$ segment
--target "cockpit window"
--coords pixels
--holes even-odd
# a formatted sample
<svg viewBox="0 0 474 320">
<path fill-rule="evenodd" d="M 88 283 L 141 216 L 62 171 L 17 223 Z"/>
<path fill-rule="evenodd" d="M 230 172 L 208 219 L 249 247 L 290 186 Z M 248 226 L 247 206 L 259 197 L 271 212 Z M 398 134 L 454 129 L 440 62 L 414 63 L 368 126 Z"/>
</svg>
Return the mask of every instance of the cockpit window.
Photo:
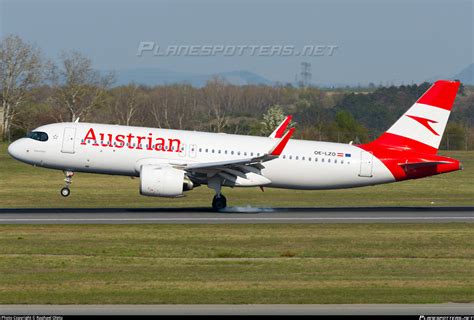
<svg viewBox="0 0 474 320">
<path fill-rule="evenodd" d="M 48 136 L 47 133 L 43 132 L 36 131 L 32 131 L 26 136 L 29 138 L 40 141 L 46 141 L 48 140 Z"/>
</svg>

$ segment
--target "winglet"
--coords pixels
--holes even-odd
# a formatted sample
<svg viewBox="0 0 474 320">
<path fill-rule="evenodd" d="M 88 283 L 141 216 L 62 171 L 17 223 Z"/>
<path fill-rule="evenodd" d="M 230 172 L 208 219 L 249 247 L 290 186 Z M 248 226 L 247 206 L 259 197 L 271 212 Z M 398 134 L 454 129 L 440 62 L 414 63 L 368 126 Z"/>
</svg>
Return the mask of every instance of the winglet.
<svg viewBox="0 0 474 320">
<path fill-rule="evenodd" d="M 274 156 L 279 156 L 283 151 L 285 147 L 295 130 L 295 128 L 290 128 L 286 133 L 281 139 L 275 147 L 270 150 L 268 154 Z"/>
<path fill-rule="evenodd" d="M 292 115 L 288 115 L 276 129 L 272 133 L 269 137 L 272 138 L 281 138 L 283 135 L 288 126 L 292 119 Z"/>
</svg>

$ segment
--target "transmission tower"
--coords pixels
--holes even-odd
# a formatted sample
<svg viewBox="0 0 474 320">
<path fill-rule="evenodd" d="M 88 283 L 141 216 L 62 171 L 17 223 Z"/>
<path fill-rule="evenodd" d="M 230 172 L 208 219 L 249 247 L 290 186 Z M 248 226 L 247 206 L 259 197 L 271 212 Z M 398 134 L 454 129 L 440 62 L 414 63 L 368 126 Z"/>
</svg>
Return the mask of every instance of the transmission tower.
<svg viewBox="0 0 474 320">
<path fill-rule="evenodd" d="M 311 83 L 311 76 L 312 78 L 311 69 L 311 63 L 307 62 L 302 62 L 301 65 L 301 74 L 300 72 L 301 78 L 301 82 L 303 87 L 306 87 L 310 85 Z"/>
</svg>

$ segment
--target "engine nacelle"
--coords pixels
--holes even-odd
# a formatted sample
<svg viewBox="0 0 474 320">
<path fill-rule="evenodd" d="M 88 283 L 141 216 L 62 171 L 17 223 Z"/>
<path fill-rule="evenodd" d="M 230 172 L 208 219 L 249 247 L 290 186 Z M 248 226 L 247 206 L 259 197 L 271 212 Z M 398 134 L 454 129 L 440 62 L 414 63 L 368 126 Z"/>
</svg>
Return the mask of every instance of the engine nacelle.
<svg viewBox="0 0 474 320">
<path fill-rule="evenodd" d="M 147 196 L 170 197 L 177 197 L 182 195 L 184 191 L 191 190 L 193 186 L 192 182 L 185 175 L 184 171 L 165 166 L 145 165 L 140 168 L 140 194 Z"/>
</svg>

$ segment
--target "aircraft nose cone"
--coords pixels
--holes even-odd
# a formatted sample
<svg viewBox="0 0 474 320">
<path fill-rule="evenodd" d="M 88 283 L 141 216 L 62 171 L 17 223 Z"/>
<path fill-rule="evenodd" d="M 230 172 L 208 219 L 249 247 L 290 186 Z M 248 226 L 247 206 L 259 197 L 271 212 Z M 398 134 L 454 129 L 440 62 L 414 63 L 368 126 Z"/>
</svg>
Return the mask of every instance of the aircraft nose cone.
<svg viewBox="0 0 474 320">
<path fill-rule="evenodd" d="M 8 153 L 14 158 L 20 160 L 21 155 L 21 151 L 20 149 L 21 147 L 19 142 L 18 141 L 14 141 L 16 142 L 11 143 L 8 148 Z"/>
</svg>

